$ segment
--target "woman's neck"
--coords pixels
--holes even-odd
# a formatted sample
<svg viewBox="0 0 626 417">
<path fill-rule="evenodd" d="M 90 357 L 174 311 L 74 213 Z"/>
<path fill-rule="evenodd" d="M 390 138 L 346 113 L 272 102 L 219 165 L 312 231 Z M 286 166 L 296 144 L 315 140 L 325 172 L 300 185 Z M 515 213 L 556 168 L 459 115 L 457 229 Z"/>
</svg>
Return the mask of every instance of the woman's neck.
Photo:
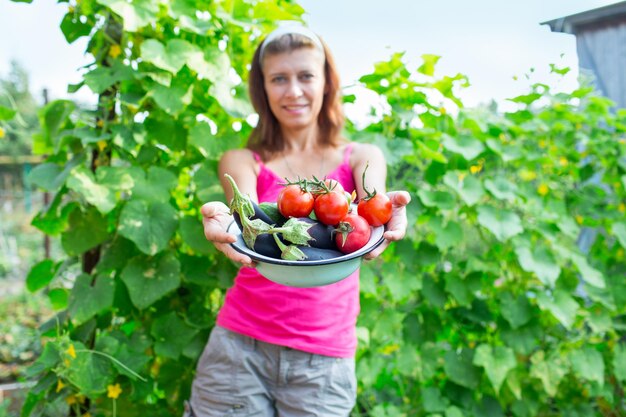
<svg viewBox="0 0 626 417">
<path fill-rule="evenodd" d="M 319 149 L 320 145 L 319 130 L 316 125 L 315 127 L 299 129 L 283 129 L 282 132 L 285 145 L 284 151 L 287 153 L 294 151 L 302 151 Z"/>
</svg>

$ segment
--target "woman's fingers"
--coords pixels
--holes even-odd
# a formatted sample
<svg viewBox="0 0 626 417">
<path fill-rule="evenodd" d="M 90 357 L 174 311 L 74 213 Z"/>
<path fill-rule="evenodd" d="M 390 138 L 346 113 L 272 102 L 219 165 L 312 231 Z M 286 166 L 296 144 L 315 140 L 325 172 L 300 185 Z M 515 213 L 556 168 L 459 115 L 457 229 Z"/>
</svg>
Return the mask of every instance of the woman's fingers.
<svg viewBox="0 0 626 417">
<path fill-rule="evenodd" d="M 245 266 L 252 266 L 253 262 L 250 257 L 235 250 L 230 244 L 235 242 L 237 239 L 235 235 L 227 232 L 227 228 L 233 220 L 229 209 L 224 203 L 218 202 L 210 202 L 203 205 L 201 209 L 205 237 L 214 244 L 216 248 L 227 256 L 231 260 L 241 263 Z"/>
<path fill-rule="evenodd" d="M 383 243 L 371 252 L 366 255 L 364 259 L 372 259 L 380 255 L 389 245 L 390 241 L 397 241 L 403 239 L 406 233 L 407 224 L 406 207 L 410 202 L 411 198 L 409 193 L 405 191 L 394 191 L 387 193 L 392 203 L 392 216 L 388 223 L 385 225 L 386 230 L 383 235 L 384 239 Z"/>
</svg>

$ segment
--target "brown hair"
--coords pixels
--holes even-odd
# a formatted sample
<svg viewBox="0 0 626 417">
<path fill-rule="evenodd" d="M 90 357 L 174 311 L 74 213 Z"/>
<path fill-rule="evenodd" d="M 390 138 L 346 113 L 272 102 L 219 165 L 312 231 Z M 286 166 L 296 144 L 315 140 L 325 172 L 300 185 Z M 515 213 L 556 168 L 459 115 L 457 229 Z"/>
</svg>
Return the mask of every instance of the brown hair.
<svg viewBox="0 0 626 417">
<path fill-rule="evenodd" d="M 249 136 L 247 148 L 259 153 L 267 160 L 271 155 L 284 150 L 284 140 L 279 123 L 273 114 L 270 108 L 264 86 L 264 78 L 261 65 L 261 43 L 257 48 L 253 58 L 248 82 L 251 102 L 259 117 L 258 123 Z M 334 60 L 326 44 L 321 40 L 325 56 L 324 72 L 325 76 L 325 92 L 321 110 L 318 119 L 321 143 L 327 145 L 337 145 L 344 141 L 340 135 L 344 122 L 339 76 Z M 264 47 L 263 55 L 284 53 L 303 48 L 316 48 L 315 44 L 307 37 L 299 34 L 290 33 L 281 36 Z"/>
</svg>

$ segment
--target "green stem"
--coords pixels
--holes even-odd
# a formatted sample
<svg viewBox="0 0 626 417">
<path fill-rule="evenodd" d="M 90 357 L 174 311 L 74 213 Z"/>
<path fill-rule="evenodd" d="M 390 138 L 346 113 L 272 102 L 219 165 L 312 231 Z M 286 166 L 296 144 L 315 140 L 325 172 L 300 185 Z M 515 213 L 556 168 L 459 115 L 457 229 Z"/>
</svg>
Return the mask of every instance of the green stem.
<svg viewBox="0 0 626 417">
<path fill-rule="evenodd" d="M 104 356 L 113 362 L 120 366 L 127 371 L 132 375 L 139 379 L 143 382 L 147 382 L 147 379 L 146 379 L 129 368 L 124 364 L 115 358 L 108 354 L 101 352 L 93 350 L 87 349 L 78 349 L 80 350 L 76 350 L 76 352 L 87 352 Z"/>
</svg>

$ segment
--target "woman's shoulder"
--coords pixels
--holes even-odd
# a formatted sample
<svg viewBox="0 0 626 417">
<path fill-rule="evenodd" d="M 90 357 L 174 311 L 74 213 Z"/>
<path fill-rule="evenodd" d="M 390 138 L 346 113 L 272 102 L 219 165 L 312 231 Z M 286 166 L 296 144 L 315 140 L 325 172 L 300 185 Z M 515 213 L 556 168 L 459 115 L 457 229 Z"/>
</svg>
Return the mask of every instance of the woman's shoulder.
<svg viewBox="0 0 626 417">
<path fill-rule="evenodd" d="M 383 152 L 377 145 L 369 143 L 355 142 L 351 142 L 348 146 L 352 145 L 352 150 L 350 159 L 353 166 L 358 163 L 369 160 L 373 158 L 384 158 Z"/>
<path fill-rule="evenodd" d="M 220 160 L 220 164 L 222 168 L 228 171 L 233 168 L 240 170 L 243 168 L 250 168 L 256 172 L 256 168 L 258 164 L 257 157 L 255 157 L 255 153 L 248 149 L 241 148 L 239 149 L 231 149 L 227 151 L 221 156 Z"/>
</svg>

